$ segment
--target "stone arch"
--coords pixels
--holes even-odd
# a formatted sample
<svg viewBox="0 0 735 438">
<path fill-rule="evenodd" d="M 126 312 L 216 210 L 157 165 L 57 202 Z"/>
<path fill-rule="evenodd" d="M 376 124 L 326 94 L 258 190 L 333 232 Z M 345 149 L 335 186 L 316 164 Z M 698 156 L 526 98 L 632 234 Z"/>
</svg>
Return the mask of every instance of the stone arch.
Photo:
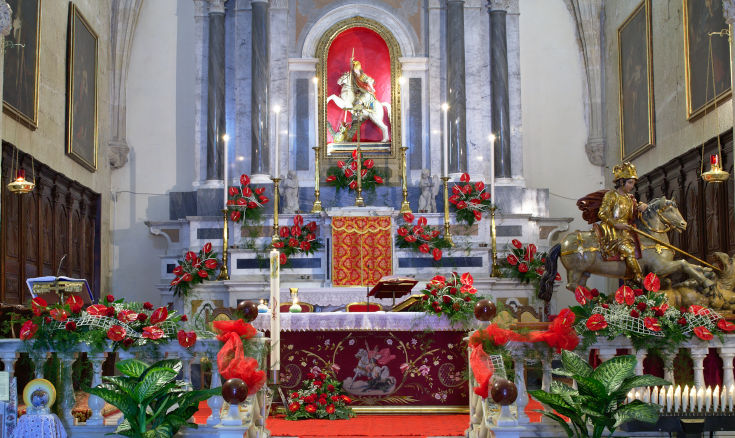
<svg viewBox="0 0 735 438">
<path fill-rule="evenodd" d="M 398 43 L 402 57 L 412 57 L 417 56 L 418 38 L 408 25 L 401 18 L 396 16 L 389 10 L 376 5 L 358 4 L 350 4 L 337 7 L 329 11 L 313 24 L 305 36 L 301 48 L 301 57 L 306 58 L 316 58 L 317 47 L 325 32 L 338 22 L 358 16 L 371 19 L 380 23 L 392 33 Z"/>
</svg>

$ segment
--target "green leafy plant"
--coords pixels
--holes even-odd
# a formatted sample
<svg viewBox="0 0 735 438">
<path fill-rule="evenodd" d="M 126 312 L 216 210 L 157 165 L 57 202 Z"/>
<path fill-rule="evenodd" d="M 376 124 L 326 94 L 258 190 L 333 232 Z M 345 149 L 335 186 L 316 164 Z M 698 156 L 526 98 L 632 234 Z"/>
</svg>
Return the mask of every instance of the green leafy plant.
<svg viewBox="0 0 735 438">
<path fill-rule="evenodd" d="M 349 191 L 353 191 L 357 189 L 357 179 L 356 174 L 358 165 L 357 150 L 355 149 L 349 157 L 345 161 L 337 160 L 337 166 L 330 167 L 327 171 L 326 185 L 334 186 L 337 190 L 346 189 Z M 377 185 L 385 183 L 383 178 L 377 173 L 373 159 L 365 159 L 361 165 L 361 187 L 363 191 L 375 191 Z"/>
<path fill-rule="evenodd" d="M 455 184 L 452 188 L 452 194 L 448 199 L 450 204 L 450 208 L 454 211 L 457 222 L 463 222 L 470 226 L 476 221 L 480 222 L 483 213 L 487 213 L 490 209 L 492 204 L 491 195 L 486 189 L 485 185 L 481 180 L 472 184 L 470 174 L 462 173 L 460 180 L 463 184 Z"/>
<path fill-rule="evenodd" d="M 421 292 L 422 296 L 422 308 L 424 312 L 438 316 L 444 314 L 453 323 L 469 324 L 474 315 L 474 307 L 480 298 L 477 294 L 477 290 L 473 285 L 473 278 L 470 273 L 459 274 L 453 271 L 448 277 L 437 275 L 430 280 Z"/>
<path fill-rule="evenodd" d="M 310 372 L 305 375 L 306 379 L 302 383 L 302 388 L 293 392 L 288 396 L 286 418 L 288 420 L 313 419 L 348 419 L 356 416 L 349 405 L 353 402 L 342 388 L 342 384 L 335 376 L 333 372 L 326 374 L 322 373 L 316 374 Z"/>
<path fill-rule="evenodd" d="M 115 364 L 123 376 L 103 377 L 103 383 L 94 388 L 90 388 L 86 392 L 98 396 L 119 409 L 125 417 L 114 433 L 135 438 L 171 438 L 182 427 L 198 428 L 196 424 L 187 421 L 198 409 L 199 402 L 221 393 L 221 387 L 202 390 L 189 390 L 189 383 L 176 379 L 183 365 L 180 360 L 168 359 L 162 360 L 150 365 L 136 359 L 128 359 Z"/>
<path fill-rule="evenodd" d="M 636 357 L 632 355 L 618 356 L 604 362 L 595 369 L 575 353 L 564 350 L 561 357 L 563 368 L 554 370 L 555 374 L 573 378 L 577 383 L 578 389 L 557 381 L 553 381 L 549 392 L 542 390 L 528 391 L 535 399 L 553 409 L 556 412 L 540 411 L 543 415 L 556 421 L 561 425 L 569 438 L 601 438 L 607 429 L 611 437 L 615 429 L 624 423 L 633 420 L 654 423 L 658 420 L 660 406 L 638 400 L 625 404 L 626 396 L 630 390 L 638 387 L 671 385 L 669 381 L 650 375 L 635 376 Z M 565 421 L 560 415 L 568 417 L 570 422 Z M 588 432 L 591 425 L 592 433 Z"/>
</svg>

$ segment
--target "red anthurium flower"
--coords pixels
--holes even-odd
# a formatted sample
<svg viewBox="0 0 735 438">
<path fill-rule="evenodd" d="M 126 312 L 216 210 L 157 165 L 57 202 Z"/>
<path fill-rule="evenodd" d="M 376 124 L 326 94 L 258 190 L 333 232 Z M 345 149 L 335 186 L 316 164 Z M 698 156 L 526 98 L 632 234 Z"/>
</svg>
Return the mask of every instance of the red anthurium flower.
<svg viewBox="0 0 735 438">
<path fill-rule="evenodd" d="M 151 324 L 156 324 L 163 321 L 167 319 L 168 315 L 168 311 L 166 307 L 160 307 L 154 311 L 151 315 Z"/>
<path fill-rule="evenodd" d="M 298 247 L 298 240 L 294 238 L 290 238 L 288 242 L 288 245 L 291 247 Z"/>
<path fill-rule="evenodd" d="M 602 314 L 597 313 L 592 315 L 588 319 L 586 323 L 587 328 L 592 331 L 597 331 L 605 328 L 609 325 Z"/>
<path fill-rule="evenodd" d="M 256 188 L 254 191 L 256 195 L 261 195 L 265 192 L 265 188 L 263 187 L 259 188 Z"/>
<path fill-rule="evenodd" d="M 218 264 L 219 263 L 215 260 L 213 259 L 209 259 L 204 262 L 206 268 L 209 269 L 213 269 L 217 268 Z"/>
<path fill-rule="evenodd" d="M 398 235 L 404 237 L 408 234 L 408 230 L 407 229 L 403 227 L 399 227 L 397 231 Z"/>
<path fill-rule="evenodd" d="M 346 163 L 344 161 L 338 160 L 337 162 L 337 166 L 340 168 L 343 168 L 344 167 Z"/>
<path fill-rule="evenodd" d="M 258 198 L 261 203 L 264 204 L 265 204 L 269 202 L 269 198 L 264 195 L 260 195 Z"/>
<path fill-rule="evenodd" d="M 352 170 L 356 170 L 357 168 L 357 163 L 358 165 L 357 161 L 354 161 L 350 163 L 350 167 Z"/>
<path fill-rule="evenodd" d="M 433 259 L 437 261 L 441 259 L 442 257 L 442 253 L 441 249 L 437 248 L 432 249 L 432 253 Z"/>
<path fill-rule="evenodd" d="M 204 253 L 208 253 L 212 251 L 212 246 L 211 242 L 207 242 L 204 246 L 203 249 Z"/>
<path fill-rule="evenodd" d="M 523 245 L 519 240 L 515 239 L 513 239 L 511 243 L 515 248 L 520 249 L 524 246 Z"/>
<path fill-rule="evenodd" d="M 537 249 L 535 245 L 531 243 L 531 244 L 528 245 L 527 253 L 529 254 L 529 258 L 532 260 L 534 257 L 537 251 Z"/>
<path fill-rule="evenodd" d="M 378 176 L 379 175 L 374 175 L 374 180 L 377 184 L 381 184 L 385 181 L 383 181 L 382 177 Z"/>
<path fill-rule="evenodd" d="M 460 181 L 463 182 L 468 182 L 470 181 L 470 177 L 468 173 L 463 173 L 460 178 Z"/>
<path fill-rule="evenodd" d="M 31 339 L 35 334 L 38 329 L 38 325 L 32 322 L 32 320 L 27 320 L 22 326 L 20 330 L 20 339 L 23 340 Z"/>
<path fill-rule="evenodd" d="M 460 201 L 456 204 L 456 208 L 459 210 L 461 210 L 467 207 L 467 206 L 466 202 L 462 201 Z"/>
<path fill-rule="evenodd" d="M 424 231 L 422 227 L 418 225 L 417 225 L 413 227 L 412 232 L 415 234 L 419 235 L 423 234 Z"/>
<path fill-rule="evenodd" d="M 481 181 L 479 181 L 475 183 L 475 189 L 479 192 L 481 192 L 485 187 L 483 182 Z"/>
<path fill-rule="evenodd" d="M 46 300 L 40 297 L 36 297 L 32 299 L 32 306 L 33 312 L 36 316 L 40 316 L 43 310 L 47 307 L 47 303 Z"/>
<path fill-rule="evenodd" d="M 362 168 L 360 173 L 363 178 L 365 177 L 368 171 L 368 169 L 367 169 L 363 167 L 364 168 Z"/>
<path fill-rule="evenodd" d="M 69 305 L 71 313 L 79 313 L 81 310 L 83 306 L 83 301 L 80 296 L 75 295 L 71 295 L 65 300 L 65 304 Z"/>
<path fill-rule="evenodd" d="M 644 320 L 644 326 L 649 329 L 656 332 L 661 331 L 662 329 L 657 318 L 651 317 L 645 317 Z"/>
<path fill-rule="evenodd" d="M 632 305 L 635 300 L 635 296 L 633 290 L 629 286 L 623 285 L 615 292 L 615 301 L 619 304 L 625 303 L 628 305 Z"/>
<path fill-rule="evenodd" d="M 706 327 L 702 326 L 698 326 L 693 329 L 694 332 L 696 336 L 703 340 L 707 341 L 712 340 L 714 336 L 713 335 Z"/>
<path fill-rule="evenodd" d="M 279 234 L 281 238 L 286 238 L 290 236 L 290 231 L 289 227 L 285 226 L 281 226 L 279 230 Z"/>
<path fill-rule="evenodd" d="M 416 236 L 412 235 L 409 235 L 405 237 L 405 241 L 409 243 L 417 242 L 415 241 L 417 240 Z"/>
<path fill-rule="evenodd" d="M 251 197 L 253 194 L 252 189 L 249 187 L 244 187 L 242 190 L 242 192 L 243 196 L 247 197 Z"/>
<path fill-rule="evenodd" d="M 197 273 L 197 275 L 201 278 L 208 278 L 209 276 L 209 274 L 205 271 L 207 270 L 200 269 Z"/>
<path fill-rule="evenodd" d="M 467 285 L 472 286 L 474 281 L 472 276 L 468 271 L 467 273 L 463 273 L 460 278 L 460 281 L 462 285 Z"/>
<path fill-rule="evenodd" d="M 511 254 L 510 253 L 507 257 L 507 260 L 509 264 L 513 265 L 517 265 L 518 261 L 517 257 L 515 255 Z"/>
<path fill-rule="evenodd" d="M 558 272 L 555 277 L 555 281 L 561 281 L 561 279 L 562 279 L 560 274 Z"/>
<path fill-rule="evenodd" d="M 480 198 L 483 200 L 489 200 L 491 197 L 490 193 L 486 192 L 483 192 L 480 194 Z"/>
<path fill-rule="evenodd" d="M 651 272 L 645 277 L 644 281 L 644 285 L 645 289 L 652 292 L 656 292 L 660 290 L 660 281 L 658 277 L 655 273 Z"/>
<path fill-rule="evenodd" d="M 344 171 L 344 176 L 347 178 L 351 178 L 354 174 L 354 173 L 350 168 L 346 168 Z"/>
<path fill-rule="evenodd" d="M 247 203 L 247 208 L 253 209 L 258 207 L 258 204 L 252 201 Z"/>
<path fill-rule="evenodd" d="M 96 316 L 105 316 L 107 312 L 107 307 L 103 305 L 99 304 L 95 304 L 88 307 L 86 310 L 89 315 Z"/>
<path fill-rule="evenodd" d="M 177 334 L 178 341 L 181 346 L 187 348 L 191 347 L 196 343 L 197 337 L 196 333 L 194 331 L 186 332 L 183 330 L 179 330 Z"/>
<path fill-rule="evenodd" d="M 735 330 L 735 324 L 729 322 L 724 319 L 720 319 L 717 323 L 717 327 L 722 330 L 728 332 Z"/>
<path fill-rule="evenodd" d="M 248 175 L 244 174 L 240 176 L 240 184 L 243 186 L 245 186 L 249 184 L 250 183 L 250 179 Z"/>
<path fill-rule="evenodd" d="M 404 213 L 403 216 L 404 221 L 408 223 L 412 223 L 415 217 L 412 213 Z"/>
<path fill-rule="evenodd" d="M 421 227 L 425 227 L 427 224 L 427 219 L 424 217 L 419 217 L 417 224 Z"/>
<path fill-rule="evenodd" d="M 473 213 L 474 216 L 476 221 L 480 221 L 482 219 L 482 215 L 480 211 L 474 210 Z"/>
<path fill-rule="evenodd" d="M 287 256 L 285 253 L 281 253 L 279 257 L 279 263 L 282 265 L 286 263 L 287 261 Z"/>
<path fill-rule="evenodd" d="M 121 326 L 117 325 L 113 325 L 107 332 L 107 337 L 113 341 L 121 341 L 125 338 L 126 332 L 126 330 Z"/>
<path fill-rule="evenodd" d="M 689 312 L 690 312 L 696 315 L 708 315 L 712 312 L 709 309 L 699 305 L 691 305 L 689 308 Z"/>
<path fill-rule="evenodd" d="M 230 213 L 230 220 L 233 222 L 237 222 L 241 219 L 242 215 L 240 211 L 237 211 L 235 210 Z"/>
<path fill-rule="evenodd" d="M 354 181 L 354 180 L 350 182 L 349 187 L 350 189 L 355 190 L 357 187 L 357 181 Z"/>
<path fill-rule="evenodd" d="M 524 273 L 528 272 L 528 265 L 525 263 L 523 262 L 518 265 L 518 271 L 522 273 Z"/>
<path fill-rule="evenodd" d="M 185 282 L 189 282 L 193 280 L 193 276 L 189 273 L 185 273 L 181 278 L 181 280 Z"/>
<path fill-rule="evenodd" d="M 428 245 L 428 244 L 423 243 L 425 244 L 421 244 L 418 249 L 419 249 L 420 252 L 425 253 L 429 253 L 430 249 Z"/>
<path fill-rule="evenodd" d="M 181 276 L 184 272 L 183 267 L 179 265 L 173 269 L 173 274 L 177 276 Z"/>
<path fill-rule="evenodd" d="M 114 296 L 112 294 L 108 294 L 106 297 L 108 303 L 113 303 L 115 300 Z"/>
<path fill-rule="evenodd" d="M 164 331 L 158 327 L 152 326 L 148 326 L 143 328 L 143 330 L 142 337 L 154 340 L 162 338 L 164 335 Z"/>
<path fill-rule="evenodd" d="M 456 185 L 452 186 L 452 192 L 454 195 L 458 195 L 462 193 L 460 187 Z"/>
<path fill-rule="evenodd" d="M 301 232 L 301 230 L 300 226 L 296 225 L 295 225 L 290 229 L 291 236 L 296 237 L 300 236 Z"/>
<path fill-rule="evenodd" d="M 139 318 L 137 313 L 133 311 L 128 309 L 125 309 L 120 311 L 117 315 L 117 319 L 122 322 L 130 323 L 135 321 Z"/>
<path fill-rule="evenodd" d="M 301 242 L 300 246 L 301 250 L 306 251 L 304 252 L 309 252 L 311 248 L 311 244 L 307 241 L 303 241 L 305 242 Z"/>
<path fill-rule="evenodd" d="M 336 180 L 336 176 L 332 175 L 330 175 L 326 178 L 325 182 L 330 183 L 330 182 L 334 182 Z"/>
<path fill-rule="evenodd" d="M 240 191 L 239 188 L 232 186 L 231 185 L 228 189 L 228 192 L 229 196 L 235 196 L 239 195 Z"/>
<path fill-rule="evenodd" d="M 374 164 L 374 160 L 372 159 L 366 159 L 363 164 L 363 165 L 366 169 L 370 169 L 373 168 Z"/>
<path fill-rule="evenodd" d="M 248 202 L 246 198 L 239 198 L 238 200 L 237 198 L 236 204 L 240 206 L 245 205 L 247 205 Z"/>
<path fill-rule="evenodd" d="M 303 218 L 302 216 L 297 214 L 293 218 L 293 222 L 295 226 L 300 227 L 303 225 Z"/>
<path fill-rule="evenodd" d="M 585 295 L 586 288 L 582 286 L 577 286 L 574 293 L 575 294 L 575 298 L 579 304 L 584 305 L 587 303 L 586 293 Z M 589 293 L 589 291 L 586 292 Z"/>
</svg>

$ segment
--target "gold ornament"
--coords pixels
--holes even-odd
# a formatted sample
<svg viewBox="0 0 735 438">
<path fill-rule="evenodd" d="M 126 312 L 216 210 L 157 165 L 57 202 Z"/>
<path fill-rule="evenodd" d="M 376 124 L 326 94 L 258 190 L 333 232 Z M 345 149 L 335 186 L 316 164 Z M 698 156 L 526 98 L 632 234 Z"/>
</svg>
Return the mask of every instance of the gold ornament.
<svg viewBox="0 0 735 438">
<path fill-rule="evenodd" d="M 637 172 L 635 167 L 631 162 L 625 162 L 621 164 L 614 166 L 613 170 L 614 180 L 616 181 L 620 179 L 629 179 L 631 178 L 638 179 Z"/>
</svg>

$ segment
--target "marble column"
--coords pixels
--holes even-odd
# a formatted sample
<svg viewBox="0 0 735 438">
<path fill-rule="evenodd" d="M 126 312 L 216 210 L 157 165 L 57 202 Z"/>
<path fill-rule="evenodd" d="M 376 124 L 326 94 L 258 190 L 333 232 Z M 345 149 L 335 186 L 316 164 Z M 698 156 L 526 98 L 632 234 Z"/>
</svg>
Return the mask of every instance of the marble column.
<svg viewBox="0 0 735 438">
<path fill-rule="evenodd" d="M 696 388 L 704 387 L 705 385 L 703 369 L 704 369 L 704 360 L 708 353 L 708 348 L 691 348 L 691 354 L 693 361 L 694 380 Z"/>
<path fill-rule="evenodd" d="M 269 125 L 269 113 L 268 109 L 270 76 L 269 35 L 269 4 L 267 0 L 252 0 L 251 4 L 252 12 L 252 46 L 251 69 L 252 73 L 251 112 L 252 138 L 251 145 L 251 174 L 265 174 L 270 173 L 268 141 Z"/>
<path fill-rule="evenodd" d="M 209 11 L 209 42 L 208 65 L 208 76 L 207 87 L 208 91 L 207 110 L 207 180 L 219 180 L 223 178 L 224 141 L 223 136 L 226 131 L 225 106 L 225 30 L 224 23 L 225 11 L 224 4 L 226 0 L 211 0 Z"/>
<path fill-rule="evenodd" d="M 735 382 L 733 372 L 733 360 L 735 357 L 735 351 L 731 348 L 719 347 L 718 352 L 723 362 L 723 387 L 728 388 Z"/>
<path fill-rule="evenodd" d="M 496 137 L 495 158 L 495 178 L 511 178 L 511 148 L 510 137 L 508 63 L 506 23 L 507 10 L 496 7 L 498 2 L 491 1 L 489 10 L 490 20 L 490 58 L 491 116 L 492 130 Z"/>
<path fill-rule="evenodd" d="M 447 99 L 449 106 L 448 118 L 449 122 L 449 160 L 448 165 L 450 173 L 467 172 L 466 110 L 465 70 L 464 17 L 464 0 L 447 0 L 446 23 L 446 60 L 447 82 Z"/>
<path fill-rule="evenodd" d="M 194 52 L 194 93 L 195 97 L 194 104 L 194 155 L 196 186 L 206 179 L 206 134 L 207 116 L 206 112 L 207 98 L 207 69 L 205 63 L 207 58 L 208 28 L 208 16 L 209 0 L 193 0 L 194 6 L 194 39 L 195 43 Z"/>
</svg>

